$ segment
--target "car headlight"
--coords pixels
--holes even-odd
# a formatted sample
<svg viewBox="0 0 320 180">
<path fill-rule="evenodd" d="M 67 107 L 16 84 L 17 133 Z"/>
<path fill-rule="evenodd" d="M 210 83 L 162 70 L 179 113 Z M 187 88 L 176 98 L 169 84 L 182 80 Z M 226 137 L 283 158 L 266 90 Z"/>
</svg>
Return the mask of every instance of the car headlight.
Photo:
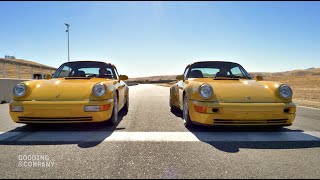
<svg viewBox="0 0 320 180">
<path fill-rule="evenodd" d="M 19 83 L 21 84 L 18 84 L 14 87 L 13 92 L 14 96 L 19 97 L 21 97 L 25 95 L 26 93 L 27 88 L 25 84 Z"/>
<path fill-rule="evenodd" d="M 201 97 L 205 99 L 209 99 L 211 98 L 213 94 L 213 90 L 211 86 L 208 84 L 204 84 L 200 86 L 199 91 Z"/>
<path fill-rule="evenodd" d="M 291 98 L 293 94 L 292 89 L 287 85 L 284 84 L 280 86 L 279 89 L 279 93 L 282 98 L 287 99 Z"/>
<path fill-rule="evenodd" d="M 98 83 L 100 84 L 95 84 L 93 88 L 93 92 L 94 96 L 100 97 L 104 95 L 106 93 L 107 89 L 105 85 L 103 84 L 102 84 Z"/>
</svg>

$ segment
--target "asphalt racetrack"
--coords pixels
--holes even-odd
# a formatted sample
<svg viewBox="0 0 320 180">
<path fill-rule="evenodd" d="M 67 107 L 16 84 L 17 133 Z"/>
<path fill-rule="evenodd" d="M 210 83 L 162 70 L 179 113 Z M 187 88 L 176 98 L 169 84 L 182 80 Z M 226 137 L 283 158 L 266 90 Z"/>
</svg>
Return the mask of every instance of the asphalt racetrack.
<svg viewBox="0 0 320 180">
<path fill-rule="evenodd" d="M 179 112 L 171 113 L 169 106 L 169 88 L 155 85 L 142 85 L 130 86 L 130 106 L 128 112 L 120 112 L 121 122 L 116 126 L 108 126 L 103 123 L 93 124 L 82 124 L 40 125 L 28 127 L 23 124 L 16 124 L 10 119 L 8 103 L 0 105 L 0 170 L 1 178 L 320 178 L 320 110 L 306 107 L 298 107 L 297 116 L 293 125 L 276 131 L 267 128 L 249 127 L 240 128 L 214 127 L 199 127 L 185 128 Z"/>
</svg>

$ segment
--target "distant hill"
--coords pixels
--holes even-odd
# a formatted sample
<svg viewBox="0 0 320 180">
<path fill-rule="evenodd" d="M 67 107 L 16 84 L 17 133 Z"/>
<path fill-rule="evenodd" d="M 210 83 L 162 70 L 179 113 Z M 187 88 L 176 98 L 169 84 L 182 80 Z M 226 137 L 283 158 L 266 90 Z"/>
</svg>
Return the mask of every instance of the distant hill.
<svg viewBox="0 0 320 180">
<path fill-rule="evenodd" d="M 145 83 L 167 83 L 169 82 L 176 81 L 176 76 L 178 75 L 167 75 L 163 76 L 157 76 L 141 77 L 133 78 L 129 78 L 128 82 Z"/>
<path fill-rule="evenodd" d="M 253 77 L 257 76 L 255 75 L 260 75 L 264 77 L 268 77 L 287 76 L 319 76 L 320 79 L 320 68 L 313 68 L 315 67 L 312 68 L 295 70 L 282 72 L 250 72 L 249 74 Z M 153 76 L 145 77 L 131 78 L 127 81 L 129 82 L 144 83 L 165 83 L 169 82 L 176 81 L 176 76 L 178 75 L 167 75 L 163 76 Z"/>
<path fill-rule="evenodd" d="M 264 72 L 251 72 L 250 75 L 254 76 L 258 74 L 266 77 L 269 76 L 320 76 L 320 68 L 310 68 L 306 69 L 302 69 L 289 71 L 281 72 L 268 73 Z"/>
</svg>

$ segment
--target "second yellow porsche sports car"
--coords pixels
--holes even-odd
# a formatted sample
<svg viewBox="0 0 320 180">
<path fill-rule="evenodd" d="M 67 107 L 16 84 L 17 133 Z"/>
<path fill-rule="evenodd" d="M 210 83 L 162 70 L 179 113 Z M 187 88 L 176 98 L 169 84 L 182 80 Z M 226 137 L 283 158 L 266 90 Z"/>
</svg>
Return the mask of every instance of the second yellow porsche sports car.
<svg viewBox="0 0 320 180">
<path fill-rule="evenodd" d="M 296 106 L 292 101 L 293 91 L 288 85 L 276 82 L 264 81 L 262 77 L 258 76 L 254 79 L 250 76 L 242 66 L 236 63 L 220 61 L 206 61 L 204 62 L 198 62 L 191 64 L 186 67 L 183 75 L 177 76 L 177 83 L 170 87 L 170 106 L 172 110 L 179 109 L 183 111 L 183 117 L 185 126 L 189 126 L 193 124 L 214 125 L 271 125 L 280 127 L 292 125 L 295 117 L 296 110 Z"/>
<path fill-rule="evenodd" d="M 24 123 L 28 124 L 37 123 L 67 123 L 90 122 L 97 122 L 110 120 L 112 124 L 118 124 L 118 111 L 123 108 L 127 110 L 129 106 L 129 88 L 123 81 L 129 78 L 125 75 L 119 75 L 115 66 L 108 63 L 93 61 L 75 61 L 62 64 L 52 76 L 47 77 L 47 80 L 33 80 L 20 83 L 16 85 L 13 91 L 14 99 L 10 103 L 10 114 L 13 120 L 18 123 Z"/>
</svg>

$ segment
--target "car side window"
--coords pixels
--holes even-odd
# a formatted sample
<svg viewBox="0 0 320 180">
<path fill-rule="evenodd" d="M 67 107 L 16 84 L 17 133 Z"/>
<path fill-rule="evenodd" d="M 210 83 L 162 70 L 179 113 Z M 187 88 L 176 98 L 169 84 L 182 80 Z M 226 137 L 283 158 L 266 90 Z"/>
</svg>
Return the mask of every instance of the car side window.
<svg viewBox="0 0 320 180">
<path fill-rule="evenodd" d="M 114 74 L 112 69 L 110 68 L 106 68 L 107 74 L 106 74 L 109 78 L 113 79 L 117 79 L 117 78 Z"/>
<path fill-rule="evenodd" d="M 239 67 L 235 67 L 230 70 L 233 75 L 242 76 L 243 76 L 243 74 L 240 68 Z"/>
<path fill-rule="evenodd" d="M 117 70 L 114 66 L 113 70 L 114 68 L 116 79 L 120 78 L 119 77 L 119 75 Z"/>
<path fill-rule="evenodd" d="M 184 73 L 184 79 L 187 79 L 187 75 L 188 75 L 189 68 L 186 68 L 185 72 Z"/>
<path fill-rule="evenodd" d="M 68 77 L 70 73 L 72 70 L 70 67 L 66 66 L 63 67 L 63 68 L 57 76 L 57 78 L 66 77 Z"/>
</svg>

